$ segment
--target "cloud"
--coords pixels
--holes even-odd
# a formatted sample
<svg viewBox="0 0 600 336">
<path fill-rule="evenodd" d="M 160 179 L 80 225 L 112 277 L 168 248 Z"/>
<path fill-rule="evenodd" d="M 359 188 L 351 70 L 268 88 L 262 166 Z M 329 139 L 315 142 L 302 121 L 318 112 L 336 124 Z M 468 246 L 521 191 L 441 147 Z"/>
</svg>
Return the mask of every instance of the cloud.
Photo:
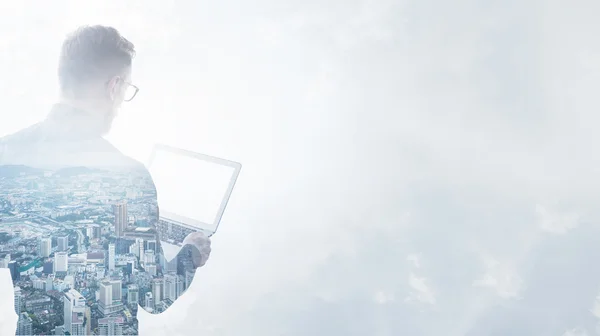
<svg viewBox="0 0 600 336">
<path fill-rule="evenodd" d="M 569 330 L 565 331 L 563 335 L 561 336 L 590 336 L 590 335 L 587 331 L 587 330 L 580 328 L 576 328 Z"/>
<path fill-rule="evenodd" d="M 413 253 L 412 253 L 407 256 L 407 260 L 413 267 L 418 268 L 419 268 L 421 264 L 420 262 L 420 258 L 419 254 Z"/>
<path fill-rule="evenodd" d="M 482 258 L 485 268 L 485 273 L 480 277 L 474 281 L 473 285 L 477 287 L 483 287 L 493 290 L 501 299 L 518 299 L 520 291 L 522 287 L 523 281 L 514 268 L 510 263 L 500 261 L 492 257 L 487 256 Z"/>
<path fill-rule="evenodd" d="M 377 291 L 374 296 L 374 299 L 376 303 L 380 304 L 384 304 L 388 303 L 393 302 L 395 301 L 395 297 L 393 293 L 391 293 L 383 291 Z"/>
<path fill-rule="evenodd" d="M 430 282 L 427 278 L 423 277 L 419 277 L 411 272 L 409 275 L 408 283 L 410 287 L 409 295 L 405 298 L 405 302 L 413 303 L 411 302 L 421 303 L 429 305 L 436 305 L 436 300 L 435 295 L 429 283 Z"/>
<path fill-rule="evenodd" d="M 543 206 L 538 204 L 535 209 L 538 220 L 538 224 L 541 230 L 549 233 L 556 234 L 564 234 L 571 230 L 575 228 L 579 225 L 580 215 L 573 213 L 562 213 L 554 212 L 549 210 Z"/>
</svg>

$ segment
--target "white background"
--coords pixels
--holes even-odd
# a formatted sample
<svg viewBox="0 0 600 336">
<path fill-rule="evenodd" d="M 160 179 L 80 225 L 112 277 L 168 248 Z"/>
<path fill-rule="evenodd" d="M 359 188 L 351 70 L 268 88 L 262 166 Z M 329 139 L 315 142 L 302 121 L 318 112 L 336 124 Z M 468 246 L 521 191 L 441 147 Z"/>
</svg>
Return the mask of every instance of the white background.
<svg viewBox="0 0 600 336">
<path fill-rule="evenodd" d="M 597 2 L 432 0 L 280 1 L 137 1 L 86 2 L 2 2 L 0 64 L 2 104 L 0 134 L 10 133 L 43 117 L 55 97 L 56 56 L 62 35 L 82 22 L 117 25 L 138 47 L 133 82 L 141 88 L 139 96 L 123 110 L 109 138 L 126 153 L 144 161 L 156 141 L 241 162 L 245 165 L 213 246 L 213 255 L 188 292 L 165 313 L 155 318 L 140 316 L 142 335 L 373 335 L 596 335 L 600 278 L 597 223 L 600 176 L 599 134 L 600 40 Z M 13 331 L 12 299 L 7 295 L 0 315 L 6 335 Z"/>
</svg>

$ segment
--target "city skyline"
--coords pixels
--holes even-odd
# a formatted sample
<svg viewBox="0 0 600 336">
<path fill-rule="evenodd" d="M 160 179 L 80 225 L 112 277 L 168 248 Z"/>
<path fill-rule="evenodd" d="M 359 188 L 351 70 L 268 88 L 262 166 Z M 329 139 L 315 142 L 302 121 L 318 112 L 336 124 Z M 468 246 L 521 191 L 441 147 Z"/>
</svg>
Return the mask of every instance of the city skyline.
<svg viewBox="0 0 600 336">
<path fill-rule="evenodd" d="M 161 250 L 161 241 L 156 228 L 158 217 L 155 188 L 149 175 L 80 167 L 72 167 L 60 170 L 37 169 L 25 166 L 0 166 L 0 267 L 9 268 L 15 291 L 15 310 L 19 316 L 17 334 L 66 333 L 73 335 L 137 335 L 137 310 L 139 306 L 152 313 L 164 312 L 189 287 L 195 272 L 190 256 L 181 252 L 169 263 Z"/>
</svg>

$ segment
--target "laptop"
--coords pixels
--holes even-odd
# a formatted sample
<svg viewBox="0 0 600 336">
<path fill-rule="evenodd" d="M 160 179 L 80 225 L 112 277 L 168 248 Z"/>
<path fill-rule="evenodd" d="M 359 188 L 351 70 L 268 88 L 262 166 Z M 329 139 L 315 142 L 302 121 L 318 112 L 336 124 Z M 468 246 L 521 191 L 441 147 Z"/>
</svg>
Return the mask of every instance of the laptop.
<svg viewBox="0 0 600 336">
<path fill-rule="evenodd" d="M 191 232 L 200 231 L 210 237 L 215 234 L 241 169 L 240 163 L 161 144 L 156 144 L 152 151 L 147 166 L 156 187 L 159 210 L 159 220 L 156 226 L 164 249 L 178 251 L 185 237 Z"/>
</svg>

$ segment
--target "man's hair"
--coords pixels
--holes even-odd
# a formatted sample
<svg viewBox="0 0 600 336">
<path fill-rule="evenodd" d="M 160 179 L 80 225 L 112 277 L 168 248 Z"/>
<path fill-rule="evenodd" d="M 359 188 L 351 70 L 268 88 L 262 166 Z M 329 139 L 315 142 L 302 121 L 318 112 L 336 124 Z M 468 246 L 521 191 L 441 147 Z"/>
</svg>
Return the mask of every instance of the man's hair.
<svg viewBox="0 0 600 336">
<path fill-rule="evenodd" d="M 102 80 L 108 80 L 114 76 L 121 75 L 126 68 L 131 66 L 135 51 L 134 45 L 120 34 L 115 28 L 106 26 L 97 25 L 93 26 L 83 26 L 68 35 L 62 45 L 58 69 L 58 77 L 61 90 L 76 95 L 81 91 L 81 87 L 92 82 Z"/>
</svg>

